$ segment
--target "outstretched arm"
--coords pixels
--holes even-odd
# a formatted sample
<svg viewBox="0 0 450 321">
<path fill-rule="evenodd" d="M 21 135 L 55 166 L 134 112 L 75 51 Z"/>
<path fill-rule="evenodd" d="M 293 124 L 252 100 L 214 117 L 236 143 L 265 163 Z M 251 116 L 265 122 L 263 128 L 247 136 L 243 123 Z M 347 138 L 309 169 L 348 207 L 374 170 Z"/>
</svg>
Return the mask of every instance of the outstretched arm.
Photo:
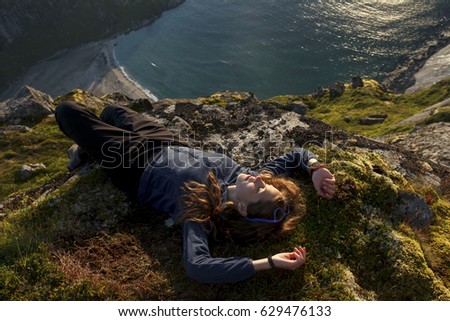
<svg viewBox="0 0 450 321">
<path fill-rule="evenodd" d="M 306 259 L 306 249 L 300 246 L 295 248 L 293 252 L 289 252 L 279 253 L 271 257 L 272 262 L 273 264 L 270 263 L 270 258 L 266 258 L 252 261 L 255 271 L 261 271 L 270 269 L 275 268 L 290 270 L 294 270 L 305 263 Z"/>
<path fill-rule="evenodd" d="M 244 280 L 253 276 L 256 272 L 271 269 L 272 267 L 269 262 L 268 258 L 253 260 L 249 258 L 239 257 L 230 257 L 226 258 L 212 257 L 209 250 L 207 236 L 202 229 L 200 224 L 192 222 L 186 222 L 184 225 L 184 264 L 187 275 L 195 280 L 206 283 L 232 283 Z M 306 249 L 302 247 L 296 247 L 293 252 L 279 253 L 272 256 L 273 266 L 281 269 L 294 270 L 306 262 Z"/>
<path fill-rule="evenodd" d="M 316 190 L 320 196 L 326 199 L 331 199 L 335 193 L 335 179 L 332 173 L 319 162 L 316 155 L 306 149 L 300 148 L 276 158 L 259 169 L 259 171 L 267 170 L 271 172 L 275 175 L 279 175 L 292 176 L 295 170 L 297 170 L 303 175 L 311 175 L 312 181 Z"/>
<path fill-rule="evenodd" d="M 251 258 L 239 257 L 213 257 L 210 252 L 207 235 L 199 223 L 191 222 L 186 222 L 183 227 L 184 233 L 183 250 L 183 258 L 186 274 L 190 277 L 198 281 L 205 283 L 233 283 L 247 279 L 253 276 L 256 272 L 253 266 Z"/>
<path fill-rule="evenodd" d="M 261 167 L 258 171 L 269 171 L 276 175 L 292 176 L 295 171 L 299 171 L 301 175 L 305 175 L 305 176 L 309 174 L 308 166 L 308 162 L 312 159 L 316 159 L 318 157 L 307 149 L 300 148 L 289 152 L 285 154 L 274 159 Z"/>
</svg>

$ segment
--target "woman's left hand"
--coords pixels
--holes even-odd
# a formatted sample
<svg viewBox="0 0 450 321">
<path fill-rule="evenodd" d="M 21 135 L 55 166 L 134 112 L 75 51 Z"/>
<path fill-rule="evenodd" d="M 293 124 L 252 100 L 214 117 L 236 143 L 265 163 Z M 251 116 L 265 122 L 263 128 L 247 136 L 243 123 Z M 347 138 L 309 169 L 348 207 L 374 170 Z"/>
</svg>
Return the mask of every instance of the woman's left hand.
<svg viewBox="0 0 450 321">
<path fill-rule="evenodd" d="M 324 168 L 319 168 L 313 172 L 312 179 L 315 188 L 318 193 L 318 195 L 326 199 L 330 199 L 334 196 L 335 192 L 335 179 L 332 173 L 328 169 Z"/>
</svg>

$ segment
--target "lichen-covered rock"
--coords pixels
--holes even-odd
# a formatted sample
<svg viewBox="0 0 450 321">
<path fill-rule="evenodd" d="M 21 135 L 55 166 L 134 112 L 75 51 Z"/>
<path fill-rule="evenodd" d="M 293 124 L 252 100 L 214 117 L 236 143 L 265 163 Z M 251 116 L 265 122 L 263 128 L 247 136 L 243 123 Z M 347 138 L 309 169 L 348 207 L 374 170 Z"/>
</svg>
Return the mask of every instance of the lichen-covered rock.
<svg viewBox="0 0 450 321">
<path fill-rule="evenodd" d="M 175 101 L 164 100 L 155 103 L 153 115 L 162 120 L 186 142 L 191 146 L 217 152 L 225 153 L 233 157 L 244 165 L 252 167 L 261 164 L 271 157 L 275 156 L 294 147 L 294 142 L 286 135 L 295 128 L 307 129 L 308 125 L 301 120 L 301 116 L 296 112 L 270 106 L 259 104 L 251 93 L 222 92 L 199 100 Z M 204 103 L 215 100 L 218 105 L 212 105 Z"/>
<path fill-rule="evenodd" d="M 413 132 L 401 141 L 396 144 L 399 146 L 418 153 L 423 157 L 450 169 L 450 123 L 438 122 L 440 123 L 435 123 L 422 127 Z"/>
<path fill-rule="evenodd" d="M 64 101 L 73 101 L 84 106 L 85 106 L 93 111 L 97 111 L 103 109 L 103 107 L 109 103 L 114 103 L 120 105 L 128 105 L 129 102 L 128 99 L 122 100 L 123 97 L 127 97 L 124 95 L 120 95 L 120 99 L 116 100 L 114 98 L 114 94 L 111 96 L 104 96 L 104 99 L 98 97 L 91 94 L 86 91 L 79 89 L 75 89 L 70 92 L 64 95 L 60 96 L 55 99 L 55 104 L 58 104 Z"/>
</svg>

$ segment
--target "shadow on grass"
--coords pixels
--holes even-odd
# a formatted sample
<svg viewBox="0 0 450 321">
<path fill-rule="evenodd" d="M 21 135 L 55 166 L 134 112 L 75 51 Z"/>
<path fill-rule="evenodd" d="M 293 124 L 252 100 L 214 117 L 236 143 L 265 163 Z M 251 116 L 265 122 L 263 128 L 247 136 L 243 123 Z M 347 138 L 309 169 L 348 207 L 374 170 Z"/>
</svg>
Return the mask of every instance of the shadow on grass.
<svg viewBox="0 0 450 321">
<path fill-rule="evenodd" d="M 182 233 L 180 227 L 166 228 L 164 224 L 165 215 L 130 202 L 123 193 L 116 189 L 100 170 L 95 170 L 84 176 L 73 179 L 37 205 L 27 207 L 11 214 L 3 223 L 0 255 L 2 259 L 0 289 L 0 297 L 5 300 L 95 300 L 301 300 L 304 286 L 304 267 L 294 272 L 281 270 L 262 272 L 250 280 L 231 285 L 214 285 L 202 284 L 190 279 L 185 275 L 182 260 Z M 246 256 L 257 258 L 293 248 L 292 239 L 287 238 L 273 243 L 266 242 L 241 246 L 230 244 L 213 244 L 211 250 L 214 256 Z"/>
</svg>

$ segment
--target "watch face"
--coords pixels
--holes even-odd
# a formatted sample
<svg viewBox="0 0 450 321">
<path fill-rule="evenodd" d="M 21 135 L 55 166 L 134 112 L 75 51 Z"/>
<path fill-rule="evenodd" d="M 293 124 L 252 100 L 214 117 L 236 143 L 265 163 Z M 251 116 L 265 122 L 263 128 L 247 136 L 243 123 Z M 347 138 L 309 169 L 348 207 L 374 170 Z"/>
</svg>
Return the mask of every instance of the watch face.
<svg viewBox="0 0 450 321">
<path fill-rule="evenodd" d="M 316 167 L 320 166 L 320 162 L 314 159 L 315 160 L 312 160 L 308 161 L 308 167 L 311 168 L 318 168 Z"/>
</svg>

